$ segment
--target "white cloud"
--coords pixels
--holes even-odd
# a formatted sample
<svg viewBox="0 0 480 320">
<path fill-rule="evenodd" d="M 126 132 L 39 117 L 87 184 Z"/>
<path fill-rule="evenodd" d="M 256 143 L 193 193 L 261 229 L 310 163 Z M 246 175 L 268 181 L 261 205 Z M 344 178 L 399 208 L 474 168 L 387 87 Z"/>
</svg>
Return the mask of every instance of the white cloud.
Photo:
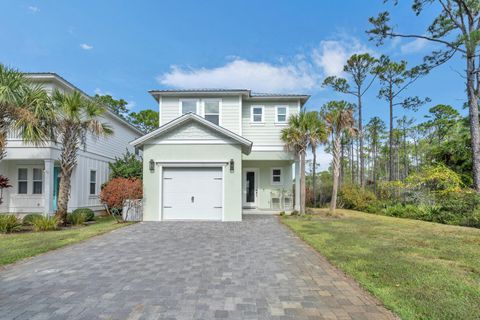
<svg viewBox="0 0 480 320">
<path fill-rule="evenodd" d="M 127 105 L 126 106 L 127 109 L 131 111 L 131 110 L 137 106 L 136 102 L 134 101 L 128 101 Z"/>
<path fill-rule="evenodd" d="M 222 66 L 209 69 L 205 68 L 193 69 L 182 68 L 177 66 L 172 66 L 169 72 L 157 77 L 158 82 L 163 85 L 178 88 L 246 88 L 252 89 L 258 92 L 285 92 L 293 90 L 300 90 L 311 89 L 317 85 L 317 77 L 306 63 L 299 62 L 295 63 L 279 64 L 277 65 L 265 62 L 259 62 L 251 61 L 235 57 L 234 60 L 229 62 Z"/>
<path fill-rule="evenodd" d="M 80 48 L 84 50 L 89 50 L 93 49 L 93 46 L 85 43 L 81 44 L 80 43 Z"/>
<path fill-rule="evenodd" d="M 231 54 L 227 63 L 213 68 L 189 68 L 175 65 L 171 66 L 170 70 L 158 76 L 157 81 L 162 85 L 175 88 L 189 89 L 196 88 L 247 88 L 257 92 L 276 92 L 280 93 L 307 92 L 320 88 L 324 77 L 332 75 L 342 75 L 343 66 L 348 58 L 355 53 L 368 53 L 376 55 L 374 51 L 370 49 L 356 38 L 341 36 L 339 40 L 322 41 L 319 46 L 309 51 L 303 52 L 289 58 L 281 57 L 274 63 L 248 60 Z"/>
<path fill-rule="evenodd" d="M 416 53 L 421 51 L 427 47 L 429 41 L 425 39 L 418 38 L 401 46 L 400 49 L 401 53 L 405 54 L 409 54 Z"/>
<path fill-rule="evenodd" d="M 343 72 L 343 67 L 350 56 L 354 54 L 367 53 L 374 55 L 376 55 L 374 51 L 370 49 L 365 45 L 361 43 L 358 39 L 351 37 L 339 40 L 327 40 L 321 42 L 319 48 L 314 49 L 312 55 L 313 62 L 318 66 L 323 69 L 325 76 L 341 76 Z"/>
<path fill-rule="evenodd" d="M 28 8 L 27 6 L 28 10 L 34 13 L 36 13 L 40 11 L 40 9 L 38 7 L 34 6 L 28 6 Z"/>
</svg>

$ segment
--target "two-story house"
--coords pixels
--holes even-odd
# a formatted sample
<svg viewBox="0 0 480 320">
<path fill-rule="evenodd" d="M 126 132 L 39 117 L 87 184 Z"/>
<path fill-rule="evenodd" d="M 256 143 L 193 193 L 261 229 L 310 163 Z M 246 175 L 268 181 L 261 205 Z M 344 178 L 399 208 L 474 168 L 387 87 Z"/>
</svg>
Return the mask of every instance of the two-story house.
<svg viewBox="0 0 480 320">
<path fill-rule="evenodd" d="M 297 179 L 293 193 L 293 164 L 298 161 L 293 153 L 286 151 L 280 137 L 281 130 L 287 126 L 289 116 L 298 113 L 310 96 L 303 95 L 254 94 L 249 90 L 155 90 L 149 92 L 159 104 L 160 128 L 132 142 L 133 146 L 143 149 L 144 169 L 144 220 L 152 221 L 184 219 L 207 220 L 238 221 L 242 220 L 242 212 L 247 209 L 264 210 L 292 210 L 293 203 L 298 207 L 299 184 Z M 295 165 L 296 177 L 300 166 Z M 298 198 L 294 203 L 293 194 Z"/>
<path fill-rule="evenodd" d="M 13 213 L 39 213 L 52 214 L 56 211 L 60 172 L 59 161 L 61 149 L 61 145 L 51 142 L 38 146 L 23 142 L 20 136 L 13 131 L 7 136 L 6 158 L 0 161 L 0 174 L 9 178 L 12 187 L 3 191 L 3 202 L 0 206 L 0 213 L 6 212 Z M 127 151 L 134 152 L 134 148 L 128 143 L 145 134 L 109 110 L 101 120 L 109 124 L 114 131 L 113 135 L 108 137 L 94 138 L 90 135 L 87 136 L 85 148 L 79 150 L 77 165 L 73 172 L 69 205 L 69 211 L 82 207 L 88 207 L 94 210 L 103 210 L 99 197 L 101 185 L 108 181 L 109 171 L 108 164 Z M 40 84 L 50 93 L 56 90 L 67 92 L 78 91 L 88 98 L 86 94 L 66 80 L 55 73 L 30 73 L 25 75 L 31 82 Z"/>
</svg>

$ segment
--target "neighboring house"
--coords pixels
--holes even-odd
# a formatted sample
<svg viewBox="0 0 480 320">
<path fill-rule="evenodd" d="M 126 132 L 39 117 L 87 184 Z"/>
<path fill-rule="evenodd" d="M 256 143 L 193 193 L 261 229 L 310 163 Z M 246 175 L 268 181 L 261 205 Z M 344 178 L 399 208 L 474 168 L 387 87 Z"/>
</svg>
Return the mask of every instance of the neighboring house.
<svg viewBox="0 0 480 320">
<path fill-rule="evenodd" d="M 268 210 L 292 210 L 293 198 L 293 178 L 292 165 L 298 161 L 293 153 L 285 151 L 280 136 L 281 130 L 286 127 L 290 115 L 298 113 L 310 96 L 303 95 L 252 94 L 250 90 L 158 90 L 149 92 L 159 102 L 160 120 L 160 128 L 132 142 L 133 146 L 143 149 L 144 169 L 144 220 L 152 221 L 181 219 L 241 221 L 243 209 Z M 295 193 L 298 198 L 299 192 L 299 179 L 295 179 Z M 296 177 L 300 166 L 295 165 Z M 295 208 L 300 203 L 297 198 Z"/>
<path fill-rule="evenodd" d="M 60 171 L 58 159 L 60 158 L 61 146 L 50 141 L 44 146 L 37 147 L 23 142 L 21 138 L 12 131 L 7 137 L 7 157 L 0 162 L 0 174 L 8 177 L 13 187 L 4 190 L 4 202 L 0 207 L 0 212 L 21 213 L 41 213 L 52 214 L 56 211 Z M 73 172 L 69 205 L 69 211 L 82 207 L 88 207 L 94 210 L 104 209 L 99 200 L 100 186 L 108 180 L 109 172 L 109 163 L 127 151 L 135 152 L 129 143 L 143 134 L 142 132 L 109 110 L 102 118 L 102 121 L 108 123 L 115 133 L 111 136 L 95 139 L 91 135 L 87 136 L 85 149 L 82 148 L 78 155 L 77 165 Z M 76 90 L 81 92 L 87 97 L 83 92 L 55 73 L 30 73 L 26 76 L 33 82 L 41 84 L 47 91 L 52 92 L 56 89 L 65 92 Z"/>
</svg>

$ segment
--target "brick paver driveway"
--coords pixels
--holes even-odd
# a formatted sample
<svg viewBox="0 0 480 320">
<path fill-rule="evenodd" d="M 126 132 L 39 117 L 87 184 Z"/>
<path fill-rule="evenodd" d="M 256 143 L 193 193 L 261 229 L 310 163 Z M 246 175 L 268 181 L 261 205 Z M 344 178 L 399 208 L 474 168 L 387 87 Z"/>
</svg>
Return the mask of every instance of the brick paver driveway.
<svg viewBox="0 0 480 320">
<path fill-rule="evenodd" d="M 387 319 L 392 317 L 384 308 L 377 305 L 375 301 L 278 222 L 274 216 L 246 216 L 243 222 L 232 223 L 210 222 L 177 222 L 143 223 L 117 230 L 111 233 L 10 266 L 0 272 L 0 318 L 5 319 L 209 319 L 221 318 L 238 319 Z"/>
</svg>

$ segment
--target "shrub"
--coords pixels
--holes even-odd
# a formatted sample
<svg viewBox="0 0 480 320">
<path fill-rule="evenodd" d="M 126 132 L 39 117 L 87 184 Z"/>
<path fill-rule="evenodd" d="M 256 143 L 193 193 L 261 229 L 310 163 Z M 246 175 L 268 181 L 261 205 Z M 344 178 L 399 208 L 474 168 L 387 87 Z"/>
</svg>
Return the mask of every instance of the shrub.
<svg viewBox="0 0 480 320">
<path fill-rule="evenodd" d="M 127 150 L 123 157 L 124 158 L 116 158 L 115 161 L 109 164 L 110 172 L 110 179 L 120 178 L 133 179 L 137 178 L 141 179 L 143 174 L 143 166 L 142 161 L 135 154 L 131 153 Z"/>
<path fill-rule="evenodd" d="M 354 209 L 356 210 L 365 211 L 368 206 L 373 202 L 376 201 L 376 197 L 373 193 L 358 186 L 349 184 L 345 184 L 347 185 L 343 185 L 339 193 L 339 197 L 342 204 L 344 208 L 349 209 Z"/>
<path fill-rule="evenodd" d="M 40 215 L 42 216 L 37 217 L 32 220 L 32 223 L 34 231 L 38 232 L 39 231 L 49 231 L 56 230 L 58 227 L 58 221 L 56 217 L 52 217 L 44 216 Z"/>
<path fill-rule="evenodd" d="M 15 215 L 0 215 L 0 233 L 9 233 L 17 230 L 20 228 L 21 224 Z"/>
<path fill-rule="evenodd" d="M 79 225 L 83 224 L 86 220 L 86 217 L 84 213 L 80 211 L 81 212 L 75 212 L 67 214 L 67 222 L 73 225 Z"/>
<path fill-rule="evenodd" d="M 139 179 L 116 178 L 111 180 L 105 185 L 101 191 L 100 196 L 101 201 L 110 209 L 114 209 L 118 211 L 122 210 L 125 200 L 132 199 L 141 199 L 143 196 L 143 192 L 142 181 Z"/>
<path fill-rule="evenodd" d="M 85 221 L 90 221 L 94 220 L 95 215 L 94 211 L 89 208 L 78 208 L 71 213 L 74 214 L 80 214 L 84 215 Z"/>
<path fill-rule="evenodd" d="M 459 225 L 463 226 L 480 228 L 480 211 L 476 210 L 462 219 L 459 223 Z"/>
<path fill-rule="evenodd" d="M 43 216 L 40 214 L 26 214 L 28 215 L 24 216 L 23 221 L 22 219 L 23 225 L 32 225 L 35 218 Z"/>
</svg>

